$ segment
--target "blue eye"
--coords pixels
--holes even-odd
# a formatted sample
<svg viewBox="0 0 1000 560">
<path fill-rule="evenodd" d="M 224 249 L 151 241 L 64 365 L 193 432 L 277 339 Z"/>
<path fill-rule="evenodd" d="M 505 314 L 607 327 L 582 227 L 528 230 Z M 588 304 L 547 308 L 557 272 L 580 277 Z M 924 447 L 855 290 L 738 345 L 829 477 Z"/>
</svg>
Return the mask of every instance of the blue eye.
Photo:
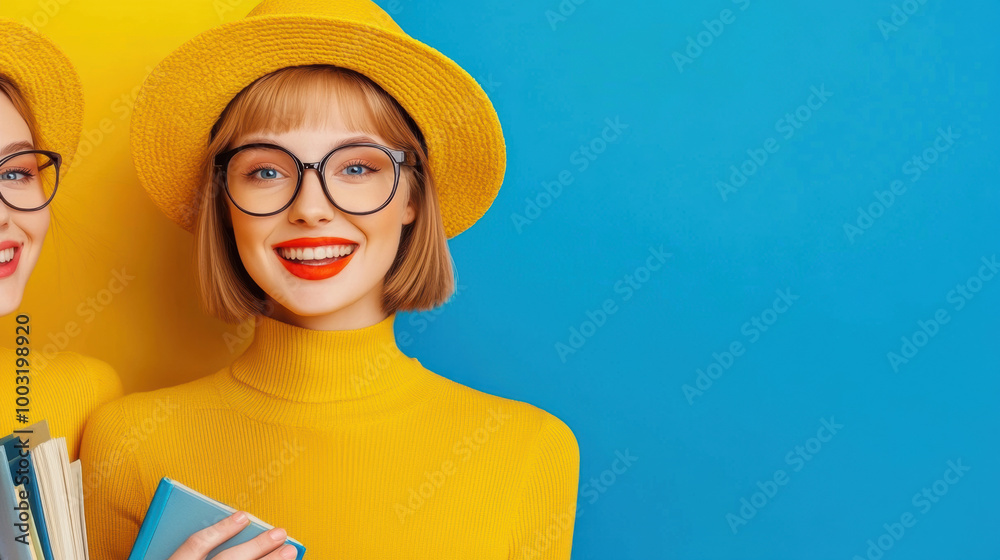
<svg viewBox="0 0 1000 560">
<path fill-rule="evenodd" d="M 264 168 L 252 172 L 252 176 L 264 180 L 273 180 L 278 179 L 282 177 L 280 173 L 276 170 L 272 168 Z"/>
<path fill-rule="evenodd" d="M 5 181 L 21 181 L 27 178 L 28 176 L 26 173 L 17 171 L 6 171 L 1 173 L 0 174 L 0 180 Z"/>
</svg>

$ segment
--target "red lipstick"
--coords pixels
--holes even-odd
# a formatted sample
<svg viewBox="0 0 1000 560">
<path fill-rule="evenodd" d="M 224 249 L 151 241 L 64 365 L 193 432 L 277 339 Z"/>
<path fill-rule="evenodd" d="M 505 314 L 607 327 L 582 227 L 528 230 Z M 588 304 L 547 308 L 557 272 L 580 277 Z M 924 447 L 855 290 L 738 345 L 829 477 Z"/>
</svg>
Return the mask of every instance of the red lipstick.
<svg viewBox="0 0 1000 560">
<path fill-rule="evenodd" d="M 310 238 L 299 238 L 283 242 L 273 246 L 275 253 L 284 267 L 292 274 L 297 277 L 308 280 L 322 280 L 334 276 L 344 269 L 356 252 L 359 244 L 348 239 L 332 237 L 314 237 Z M 282 250 L 291 248 L 300 249 L 321 247 L 331 245 L 353 245 L 354 249 L 350 254 L 340 257 L 301 260 L 284 258 Z"/>
<path fill-rule="evenodd" d="M 4 251 L 13 248 L 14 250 L 13 258 L 8 262 L 0 264 L 0 279 L 8 277 L 14 274 L 18 265 L 20 255 L 22 251 L 22 244 L 14 241 L 5 241 L 0 243 L 0 251 Z"/>
</svg>

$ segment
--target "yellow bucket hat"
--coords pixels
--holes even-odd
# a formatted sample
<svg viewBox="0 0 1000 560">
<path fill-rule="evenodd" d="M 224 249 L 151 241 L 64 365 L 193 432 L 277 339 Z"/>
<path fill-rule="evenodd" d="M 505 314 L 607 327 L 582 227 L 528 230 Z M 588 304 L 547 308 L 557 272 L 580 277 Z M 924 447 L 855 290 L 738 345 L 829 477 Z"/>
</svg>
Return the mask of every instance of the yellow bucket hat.
<svg viewBox="0 0 1000 560">
<path fill-rule="evenodd" d="M 38 126 L 38 138 L 33 139 L 37 149 L 43 147 L 63 155 L 63 174 L 73 165 L 83 125 L 84 97 L 80 79 L 72 63 L 52 42 L 26 26 L 10 20 L 0 19 L 0 73 L 14 83 L 29 105 Z"/>
<path fill-rule="evenodd" d="M 429 164 L 434 171 L 446 236 L 451 239 L 471 226 L 490 208 L 502 183 L 506 162 L 505 144 L 497 112 L 481 86 L 460 66 L 436 50 L 408 36 L 380 7 L 370 0 L 264 0 L 243 19 L 218 26 L 188 41 L 158 64 L 143 83 L 135 104 L 131 132 L 132 153 L 140 182 L 157 206 L 172 220 L 190 232 L 194 230 L 198 209 L 198 193 L 212 128 L 230 101 L 244 88 L 262 76 L 286 67 L 321 64 L 345 67 L 364 74 L 396 99 L 418 125 L 426 142 Z"/>
</svg>

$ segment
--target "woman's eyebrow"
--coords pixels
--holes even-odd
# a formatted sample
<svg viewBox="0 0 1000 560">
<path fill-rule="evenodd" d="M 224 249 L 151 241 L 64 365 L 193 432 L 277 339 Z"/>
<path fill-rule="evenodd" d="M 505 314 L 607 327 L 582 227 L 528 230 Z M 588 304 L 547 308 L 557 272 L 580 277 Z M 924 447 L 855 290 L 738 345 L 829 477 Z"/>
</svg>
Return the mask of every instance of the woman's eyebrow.
<svg viewBox="0 0 1000 560">
<path fill-rule="evenodd" d="M 367 142 L 368 143 L 380 143 L 369 136 L 365 135 L 357 135 L 351 137 L 345 138 L 338 141 L 333 147 L 334 148 L 353 143 Z M 270 144 L 280 144 L 273 138 L 253 136 L 244 140 L 241 144 L 265 143 Z"/>
<path fill-rule="evenodd" d="M 19 151 L 30 150 L 34 150 L 34 147 L 32 143 L 27 141 L 18 141 L 9 144 L 3 148 L 0 152 L 0 156 L 5 155 Z"/>
<path fill-rule="evenodd" d="M 372 138 L 366 135 L 359 135 L 347 138 L 340 141 L 336 144 L 336 148 L 347 144 L 364 142 L 371 143 L 378 143 Z"/>
</svg>

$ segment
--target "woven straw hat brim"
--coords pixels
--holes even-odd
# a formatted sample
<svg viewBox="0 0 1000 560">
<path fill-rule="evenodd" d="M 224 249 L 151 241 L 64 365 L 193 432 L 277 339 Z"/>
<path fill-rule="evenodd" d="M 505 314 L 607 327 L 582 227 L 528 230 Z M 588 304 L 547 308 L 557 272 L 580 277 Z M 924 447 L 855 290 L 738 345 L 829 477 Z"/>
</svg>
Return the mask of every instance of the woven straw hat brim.
<svg viewBox="0 0 1000 560">
<path fill-rule="evenodd" d="M 392 95 L 416 122 L 424 136 L 439 195 L 446 236 L 451 239 L 475 223 L 490 208 L 501 186 L 506 164 L 505 144 L 498 116 L 482 87 L 460 66 L 436 50 L 412 38 L 354 22 L 310 15 L 267 15 L 249 17 L 214 28 L 190 40 L 163 60 L 145 80 L 135 105 L 131 134 L 133 158 L 140 181 L 154 202 L 172 221 L 193 232 L 199 206 L 199 192 L 211 129 L 232 98 L 256 79 L 285 67 L 319 64 L 342 66 L 364 74 Z"/>
<path fill-rule="evenodd" d="M 54 43 L 26 26 L 10 20 L 0 20 L 0 73 L 13 81 L 27 102 L 37 123 L 39 138 L 34 139 L 37 148 L 43 148 L 60 153 L 63 157 L 63 175 L 67 172 L 74 162 L 83 125 L 84 101 L 82 86 L 78 75 L 72 63 Z"/>
</svg>

